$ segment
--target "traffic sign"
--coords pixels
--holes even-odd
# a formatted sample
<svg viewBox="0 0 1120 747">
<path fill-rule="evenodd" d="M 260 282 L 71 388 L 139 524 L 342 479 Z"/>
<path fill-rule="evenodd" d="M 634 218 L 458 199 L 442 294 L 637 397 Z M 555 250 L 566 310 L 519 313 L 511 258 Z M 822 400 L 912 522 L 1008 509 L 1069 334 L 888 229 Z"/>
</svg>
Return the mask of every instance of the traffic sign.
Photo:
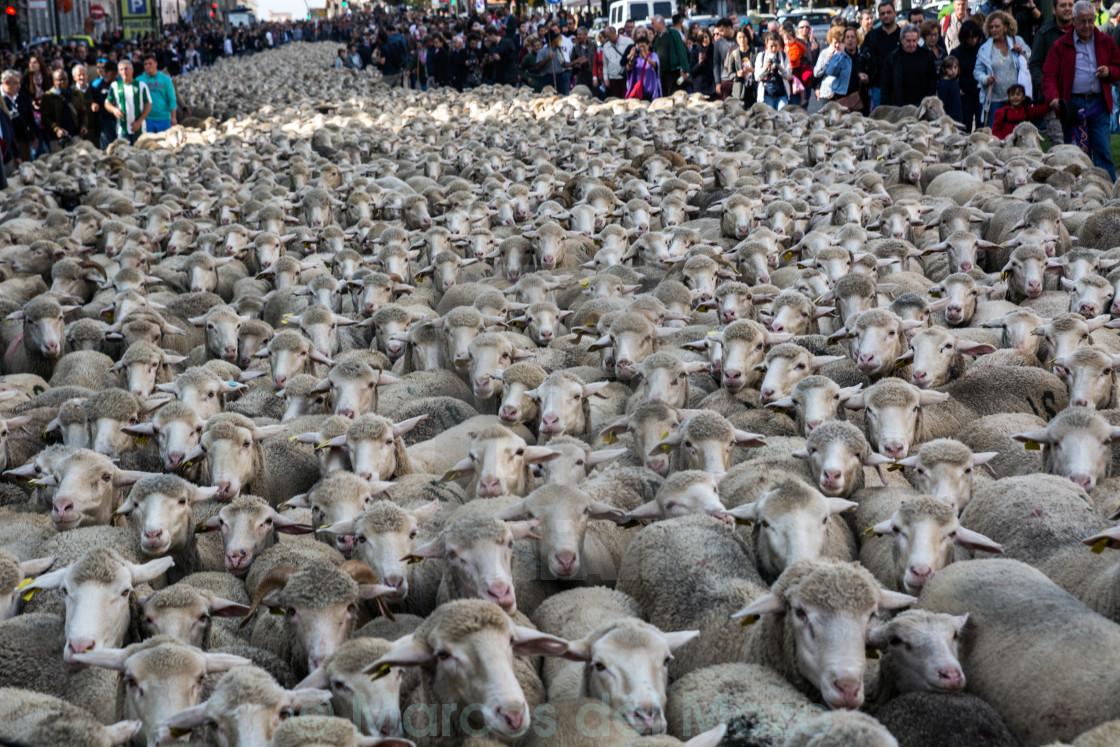
<svg viewBox="0 0 1120 747">
<path fill-rule="evenodd" d="M 486 0 L 475 0 L 475 4 L 476 12 L 481 13 L 485 12 L 486 6 Z"/>
<path fill-rule="evenodd" d="M 94 4 L 89 7 L 89 17 L 96 22 L 104 20 L 105 12 L 103 6 L 96 4 Z"/>
</svg>

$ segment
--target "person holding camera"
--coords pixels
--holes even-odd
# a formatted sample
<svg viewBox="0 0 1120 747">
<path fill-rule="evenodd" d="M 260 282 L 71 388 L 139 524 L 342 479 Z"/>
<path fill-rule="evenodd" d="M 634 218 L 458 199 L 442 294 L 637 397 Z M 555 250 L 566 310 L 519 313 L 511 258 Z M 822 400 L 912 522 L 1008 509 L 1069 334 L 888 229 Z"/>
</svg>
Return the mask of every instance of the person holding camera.
<svg viewBox="0 0 1120 747">
<path fill-rule="evenodd" d="M 69 78 L 64 70 L 55 70 L 53 74 L 53 87 L 44 93 L 41 106 L 43 127 L 52 141 L 52 153 L 68 145 L 74 137 L 84 136 L 87 132 L 85 103 L 81 92 L 69 85 Z"/>
<path fill-rule="evenodd" d="M 779 33 L 775 31 L 765 34 L 765 50 L 757 55 L 754 66 L 755 75 L 759 83 L 757 95 L 757 100 L 779 110 L 788 104 L 793 74 L 790 60 L 784 49 L 783 39 Z"/>
</svg>

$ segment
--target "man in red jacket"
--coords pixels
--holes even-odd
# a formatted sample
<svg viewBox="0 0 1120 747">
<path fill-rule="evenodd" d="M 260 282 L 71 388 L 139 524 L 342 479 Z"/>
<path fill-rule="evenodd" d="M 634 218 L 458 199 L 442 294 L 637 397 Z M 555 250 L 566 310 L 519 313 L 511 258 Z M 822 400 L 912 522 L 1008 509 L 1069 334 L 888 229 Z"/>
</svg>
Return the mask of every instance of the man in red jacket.
<svg viewBox="0 0 1120 747">
<path fill-rule="evenodd" d="M 1088 143 L 1095 165 L 1106 170 L 1114 182 L 1116 177 L 1111 155 L 1109 119 L 1113 106 L 1111 84 L 1120 80 L 1120 50 L 1112 38 L 1095 29 L 1096 11 L 1088 0 L 1080 0 L 1075 4 L 1073 29 L 1060 37 L 1050 49 L 1044 65 L 1041 85 L 1044 99 L 1056 113 L 1064 104 L 1067 110 L 1064 119 L 1065 143 L 1072 142 L 1078 119 L 1084 120 L 1088 136 Z"/>
</svg>

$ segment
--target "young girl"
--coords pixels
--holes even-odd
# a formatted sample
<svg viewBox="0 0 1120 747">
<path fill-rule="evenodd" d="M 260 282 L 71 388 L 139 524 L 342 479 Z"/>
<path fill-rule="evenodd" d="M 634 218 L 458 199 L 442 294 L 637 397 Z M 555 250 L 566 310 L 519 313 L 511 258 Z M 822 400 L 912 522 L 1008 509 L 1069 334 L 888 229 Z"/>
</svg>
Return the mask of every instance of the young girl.
<svg viewBox="0 0 1120 747">
<path fill-rule="evenodd" d="M 946 114 L 956 122 L 963 123 L 963 109 L 961 89 L 959 83 L 960 64 L 956 57 L 950 55 L 944 58 L 941 67 L 941 75 L 938 85 L 937 94 L 943 105 Z"/>
<path fill-rule="evenodd" d="M 779 110 L 788 104 L 792 71 L 790 60 L 783 48 L 782 37 L 776 32 L 769 32 L 765 39 L 766 49 L 757 56 L 754 67 L 754 73 L 759 83 L 757 96 L 759 101 Z"/>
<path fill-rule="evenodd" d="M 1014 84 L 1008 88 L 1008 105 L 996 110 L 992 133 L 1002 140 L 1006 139 L 1014 130 L 1018 123 L 1040 119 L 1046 116 L 1049 110 L 1046 105 L 1031 105 L 1022 85 Z"/>
</svg>

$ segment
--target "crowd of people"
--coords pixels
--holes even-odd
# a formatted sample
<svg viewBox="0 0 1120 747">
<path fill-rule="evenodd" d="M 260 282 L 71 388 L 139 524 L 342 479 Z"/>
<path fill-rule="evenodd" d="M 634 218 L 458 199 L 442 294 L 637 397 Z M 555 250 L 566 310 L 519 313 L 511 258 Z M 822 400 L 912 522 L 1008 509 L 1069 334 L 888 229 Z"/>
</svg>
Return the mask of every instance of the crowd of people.
<svg viewBox="0 0 1120 747">
<path fill-rule="evenodd" d="M 915 7 L 903 19 L 889 0 L 851 20 L 838 13 L 821 39 L 805 19 L 756 27 L 733 13 L 706 28 L 679 15 L 590 32 L 591 17 L 561 9 L 558 13 L 516 15 L 501 9 L 458 19 L 443 12 L 354 13 L 341 18 L 259 24 L 228 29 L 215 22 L 173 25 L 137 40 L 126 40 L 120 31 L 105 34 L 91 47 L 72 41 L 64 47 L 48 43 L 17 53 L 0 49 L 0 145 L 7 173 L 22 160 L 33 160 L 79 137 L 103 148 L 120 136 L 131 139 L 174 126 L 180 113 L 172 78 L 225 57 L 241 56 L 296 41 L 331 41 L 340 43 L 335 68 L 378 68 L 387 84 L 424 90 L 449 86 L 459 91 L 487 84 L 525 86 L 566 95 L 578 84 L 599 97 L 654 99 L 682 90 L 714 98 L 781 107 L 836 100 L 846 109 L 868 113 L 879 105 L 919 105 L 926 96 L 939 96 L 947 113 L 968 130 L 986 126 L 1003 139 L 1023 120 L 1041 124 L 1052 141 L 1080 142 L 1111 175 L 1110 133 L 1120 131 L 1112 102 L 1120 90 L 1120 2 L 1103 11 L 1098 0 L 1053 0 L 1053 17 L 1045 21 L 1034 0 L 989 0 L 975 13 L 965 0 L 954 0 L 951 11 L 934 20 Z"/>
</svg>

